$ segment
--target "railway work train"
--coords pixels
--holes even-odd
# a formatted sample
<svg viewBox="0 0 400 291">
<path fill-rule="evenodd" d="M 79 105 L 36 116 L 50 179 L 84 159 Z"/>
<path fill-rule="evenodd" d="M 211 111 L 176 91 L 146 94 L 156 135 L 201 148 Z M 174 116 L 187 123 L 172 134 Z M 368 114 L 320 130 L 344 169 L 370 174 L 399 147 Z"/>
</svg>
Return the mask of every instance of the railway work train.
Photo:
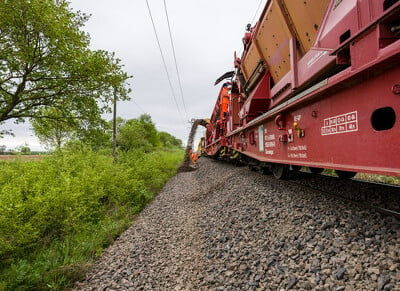
<svg viewBox="0 0 400 291">
<path fill-rule="evenodd" d="M 284 178 L 290 168 L 297 169 L 303 165 L 316 174 L 324 169 L 334 169 L 340 178 L 351 178 L 358 172 L 400 176 L 400 11 L 400 0 L 268 0 L 255 27 L 248 25 L 243 40 L 244 49 L 240 56 L 234 53 L 233 70 L 222 75 L 215 83 L 229 85 L 229 105 L 226 111 L 221 104 L 223 92 L 222 86 L 211 117 L 207 122 L 203 148 L 206 155 L 227 158 L 270 169 L 276 178 Z"/>
</svg>

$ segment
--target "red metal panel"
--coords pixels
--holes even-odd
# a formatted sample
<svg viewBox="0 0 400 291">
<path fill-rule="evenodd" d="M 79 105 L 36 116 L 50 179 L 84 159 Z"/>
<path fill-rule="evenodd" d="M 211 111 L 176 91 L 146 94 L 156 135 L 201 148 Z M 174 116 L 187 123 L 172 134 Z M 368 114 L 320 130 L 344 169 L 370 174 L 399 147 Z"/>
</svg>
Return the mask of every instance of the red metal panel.
<svg viewBox="0 0 400 291">
<path fill-rule="evenodd" d="M 350 31 L 350 35 L 354 35 L 359 29 L 357 9 L 357 0 L 347 0 L 345 1 L 336 1 L 338 4 L 333 7 L 328 16 L 323 24 L 323 26 L 317 46 L 323 48 L 327 48 L 334 49 L 338 47 L 343 40 L 340 38 L 348 31 Z"/>
<path fill-rule="evenodd" d="M 386 1 L 382 1 L 370 0 L 371 14 L 372 20 L 376 19 L 380 16 L 381 16 L 383 12 L 384 4 L 382 4 Z"/>
<path fill-rule="evenodd" d="M 298 63 L 298 81 L 300 85 L 301 85 L 307 82 L 311 79 L 314 78 L 323 71 L 335 64 L 336 57 L 330 55 L 331 51 L 326 49 L 320 49 L 314 48 L 309 51 Z"/>
<path fill-rule="evenodd" d="M 372 14 L 371 8 L 370 5 L 370 0 L 358 0 L 358 16 L 359 28 L 363 27 L 367 25 L 371 22 Z"/>
<path fill-rule="evenodd" d="M 244 153 L 261 161 L 314 166 L 318 167 L 360 172 L 369 172 L 389 175 L 400 176 L 400 156 L 398 152 L 398 143 L 400 131 L 400 97 L 392 92 L 392 86 L 400 81 L 400 68 L 393 68 L 385 74 L 366 80 L 353 87 L 345 87 L 341 89 L 337 86 L 331 90 L 329 95 L 323 96 L 318 100 L 311 103 L 290 108 L 284 112 L 286 130 L 280 130 L 273 119 L 273 115 L 266 121 L 256 123 L 249 131 L 254 132 L 255 128 L 262 125 L 265 133 L 264 140 L 264 151 L 260 153 L 258 145 L 247 141 L 247 146 Z M 375 110 L 382 108 L 392 108 L 397 118 L 392 128 L 385 130 L 376 130 L 372 124 L 372 116 Z M 298 122 L 298 127 L 304 130 L 305 134 L 302 138 L 298 137 L 294 122 Z M 280 142 L 281 138 L 286 135 L 288 142 Z M 379 118 L 385 119 L 385 115 Z M 255 138 L 256 143 L 259 138 Z"/>
<path fill-rule="evenodd" d="M 377 27 L 373 27 L 360 38 L 354 41 L 350 47 L 351 63 L 353 69 L 366 65 L 370 62 L 376 59 L 378 52 L 378 46 L 379 42 L 378 40 L 379 36 Z"/>
</svg>

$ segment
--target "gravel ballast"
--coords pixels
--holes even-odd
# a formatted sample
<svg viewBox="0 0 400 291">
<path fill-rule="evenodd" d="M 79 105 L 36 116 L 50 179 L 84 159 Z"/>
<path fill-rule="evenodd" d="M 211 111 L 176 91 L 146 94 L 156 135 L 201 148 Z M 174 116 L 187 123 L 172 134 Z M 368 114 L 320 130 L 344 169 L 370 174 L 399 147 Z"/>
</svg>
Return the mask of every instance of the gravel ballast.
<svg viewBox="0 0 400 291">
<path fill-rule="evenodd" d="M 197 171 L 179 173 L 169 181 L 159 195 L 136 217 L 133 225 L 106 250 L 84 281 L 76 283 L 75 290 L 320 290 L 400 290 L 400 222 L 394 218 L 382 216 L 372 211 L 326 197 L 301 187 L 250 171 L 245 167 L 237 167 L 201 157 Z"/>
</svg>

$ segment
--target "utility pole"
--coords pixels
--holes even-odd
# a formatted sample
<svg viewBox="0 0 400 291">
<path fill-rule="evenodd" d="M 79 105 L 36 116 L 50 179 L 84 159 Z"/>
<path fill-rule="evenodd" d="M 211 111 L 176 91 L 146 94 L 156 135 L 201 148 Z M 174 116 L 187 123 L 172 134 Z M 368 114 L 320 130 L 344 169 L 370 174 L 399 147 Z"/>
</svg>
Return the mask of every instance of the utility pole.
<svg viewBox="0 0 400 291">
<path fill-rule="evenodd" d="M 116 122 L 117 112 L 116 114 L 117 106 L 117 95 L 115 87 L 114 90 L 114 94 L 113 119 L 113 149 L 112 153 L 114 161 L 116 161 L 117 153 L 116 154 L 116 149 L 117 141 L 116 143 L 117 126 Z"/>
</svg>

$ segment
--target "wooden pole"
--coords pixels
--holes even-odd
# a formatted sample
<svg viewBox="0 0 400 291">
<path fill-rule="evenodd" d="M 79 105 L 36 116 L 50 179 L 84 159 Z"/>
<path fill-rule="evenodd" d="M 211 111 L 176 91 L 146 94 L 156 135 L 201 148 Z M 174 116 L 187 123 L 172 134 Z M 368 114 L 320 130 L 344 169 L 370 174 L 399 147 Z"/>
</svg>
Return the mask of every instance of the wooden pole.
<svg viewBox="0 0 400 291">
<path fill-rule="evenodd" d="M 114 91 L 114 98 L 113 115 L 113 149 L 112 154 L 115 162 L 117 157 L 116 149 L 117 141 L 116 143 L 117 126 L 116 122 L 117 112 L 116 114 L 117 108 L 117 96 L 115 88 Z"/>
</svg>

